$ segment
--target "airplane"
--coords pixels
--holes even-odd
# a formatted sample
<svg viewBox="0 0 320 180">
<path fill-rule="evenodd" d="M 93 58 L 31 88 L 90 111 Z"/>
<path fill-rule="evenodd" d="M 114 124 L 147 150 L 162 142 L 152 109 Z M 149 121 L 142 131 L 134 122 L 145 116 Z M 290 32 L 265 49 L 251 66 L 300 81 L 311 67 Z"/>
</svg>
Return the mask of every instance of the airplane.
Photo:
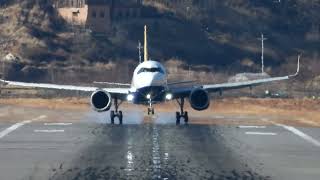
<svg viewBox="0 0 320 180">
<path fill-rule="evenodd" d="M 194 110 L 201 111 L 207 109 L 210 105 L 210 98 L 209 93 L 221 93 L 226 90 L 237 89 L 248 87 L 251 87 L 270 82 L 286 80 L 290 79 L 298 75 L 300 67 L 300 54 L 298 58 L 297 70 L 295 74 L 291 75 L 276 77 L 271 77 L 262 79 L 239 82 L 230 82 L 218 84 L 214 84 L 192 85 L 180 87 L 174 87 L 175 84 L 186 83 L 186 81 L 173 83 L 168 83 L 166 69 L 161 63 L 149 59 L 148 55 L 147 40 L 147 28 L 145 25 L 144 30 L 144 62 L 141 62 L 135 69 L 133 73 L 132 84 L 109 83 L 115 85 L 130 85 L 127 87 L 121 87 L 105 88 L 80 86 L 52 84 L 32 83 L 3 80 L 1 78 L 0 81 L 6 85 L 40 88 L 63 90 L 70 90 L 91 92 L 90 102 L 93 109 L 98 112 L 105 112 L 110 110 L 114 103 L 114 110 L 110 111 L 111 124 L 114 124 L 116 117 L 119 121 L 119 125 L 123 123 L 123 114 L 119 107 L 123 101 L 127 101 L 133 104 L 142 104 L 148 106 L 148 115 L 155 114 L 153 104 L 162 103 L 167 101 L 176 100 L 179 105 L 180 110 L 176 112 L 176 124 L 179 125 L 182 117 L 186 125 L 189 121 L 188 112 L 184 110 L 185 99 L 188 99 L 191 106 Z"/>
</svg>

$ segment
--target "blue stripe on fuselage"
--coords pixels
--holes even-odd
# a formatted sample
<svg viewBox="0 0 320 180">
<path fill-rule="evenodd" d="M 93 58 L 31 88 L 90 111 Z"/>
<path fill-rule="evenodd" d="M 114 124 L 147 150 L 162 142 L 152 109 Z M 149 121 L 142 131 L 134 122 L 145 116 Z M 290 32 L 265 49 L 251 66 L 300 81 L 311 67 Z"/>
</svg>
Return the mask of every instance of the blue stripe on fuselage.
<svg viewBox="0 0 320 180">
<path fill-rule="evenodd" d="M 165 93 L 166 95 L 165 87 L 161 86 L 146 86 L 148 87 L 139 88 L 134 94 L 133 92 L 134 97 L 133 102 L 135 104 L 149 104 L 149 100 L 146 96 L 149 94 L 151 95 L 152 103 L 161 102 L 165 100 Z"/>
</svg>

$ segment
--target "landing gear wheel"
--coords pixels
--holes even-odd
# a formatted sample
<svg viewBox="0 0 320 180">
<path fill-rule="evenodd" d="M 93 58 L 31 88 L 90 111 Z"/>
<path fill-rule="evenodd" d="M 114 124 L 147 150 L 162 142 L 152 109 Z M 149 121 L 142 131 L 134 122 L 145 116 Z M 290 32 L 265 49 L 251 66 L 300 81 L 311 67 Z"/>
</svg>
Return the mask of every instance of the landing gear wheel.
<svg viewBox="0 0 320 180">
<path fill-rule="evenodd" d="M 119 105 L 118 100 L 117 98 L 114 98 L 114 102 L 115 110 L 110 111 L 110 114 L 111 124 L 114 124 L 115 117 L 117 117 L 119 120 L 119 124 L 121 125 L 123 121 L 123 115 L 122 111 L 118 111 L 118 108 L 122 101 L 121 101 Z"/>
<path fill-rule="evenodd" d="M 154 114 L 154 108 L 148 108 L 148 115 L 152 114 L 153 116 Z"/>
<path fill-rule="evenodd" d="M 184 116 L 184 120 L 187 125 L 189 119 L 188 118 L 188 113 L 189 112 L 185 111 Z"/>
<path fill-rule="evenodd" d="M 122 125 L 123 115 L 122 111 L 119 111 L 118 117 L 119 119 L 119 124 Z"/>
<path fill-rule="evenodd" d="M 188 112 L 186 111 L 184 111 L 184 98 L 180 98 L 180 102 L 177 98 L 177 103 L 179 104 L 180 108 L 180 112 L 176 112 L 176 124 L 178 125 L 180 124 L 180 120 L 182 116 L 184 119 L 185 124 L 188 124 L 189 119 L 188 114 Z"/>
<path fill-rule="evenodd" d="M 115 124 L 114 123 L 115 114 L 114 111 L 111 111 L 110 114 L 111 124 Z"/>
<path fill-rule="evenodd" d="M 179 125 L 180 123 L 180 117 L 181 117 L 179 112 L 176 112 L 176 125 Z"/>
</svg>

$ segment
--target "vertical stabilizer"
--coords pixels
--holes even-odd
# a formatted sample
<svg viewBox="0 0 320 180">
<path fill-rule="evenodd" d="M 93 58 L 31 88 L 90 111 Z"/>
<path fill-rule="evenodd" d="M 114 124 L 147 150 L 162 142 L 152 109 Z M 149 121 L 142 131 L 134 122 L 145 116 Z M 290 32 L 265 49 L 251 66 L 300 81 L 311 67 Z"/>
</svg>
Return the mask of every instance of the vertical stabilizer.
<svg viewBox="0 0 320 180">
<path fill-rule="evenodd" d="M 148 61 L 148 54 L 147 39 L 147 27 L 145 24 L 144 29 L 144 61 Z"/>
</svg>

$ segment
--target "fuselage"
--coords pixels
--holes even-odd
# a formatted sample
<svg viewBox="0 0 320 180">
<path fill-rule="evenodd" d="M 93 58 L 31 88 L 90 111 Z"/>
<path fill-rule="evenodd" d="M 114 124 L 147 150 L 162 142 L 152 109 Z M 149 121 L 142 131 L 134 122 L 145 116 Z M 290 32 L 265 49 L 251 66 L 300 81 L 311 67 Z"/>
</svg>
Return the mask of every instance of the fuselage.
<svg viewBox="0 0 320 180">
<path fill-rule="evenodd" d="M 130 92 L 132 100 L 130 101 L 136 104 L 147 104 L 151 102 L 154 103 L 161 102 L 165 100 L 165 97 L 167 93 L 167 74 L 165 69 L 163 65 L 160 63 L 156 61 L 146 61 L 144 62 L 139 64 L 134 71 L 133 76 Z"/>
</svg>

